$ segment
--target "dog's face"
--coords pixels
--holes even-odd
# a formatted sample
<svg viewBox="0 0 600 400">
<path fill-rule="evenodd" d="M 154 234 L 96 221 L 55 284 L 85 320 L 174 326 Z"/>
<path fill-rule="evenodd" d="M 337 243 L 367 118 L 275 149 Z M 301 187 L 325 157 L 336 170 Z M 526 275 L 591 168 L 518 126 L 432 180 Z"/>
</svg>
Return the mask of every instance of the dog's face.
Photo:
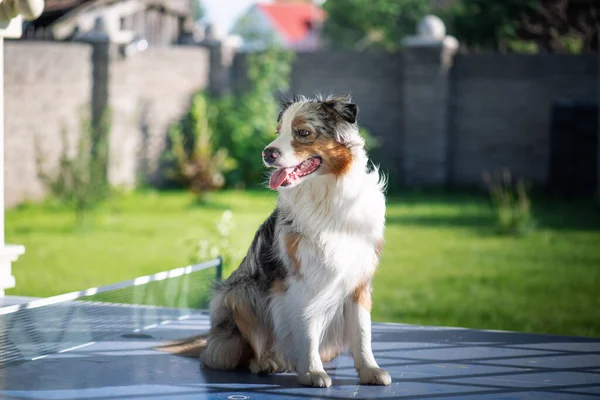
<svg viewBox="0 0 600 400">
<path fill-rule="evenodd" d="M 276 169 L 272 174 L 270 180 L 271 189 L 284 188 L 291 188 L 298 185 L 306 180 L 329 174 L 340 176 L 347 172 L 351 165 L 353 157 L 351 147 L 364 144 L 359 135 L 356 123 L 357 111 L 357 106 L 351 102 L 349 98 L 341 97 L 331 97 L 324 99 L 308 99 L 302 98 L 284 102 L 277 123 L 277 138 L 265 148 L 262 155 L 265 165 Z"/>
</svg>

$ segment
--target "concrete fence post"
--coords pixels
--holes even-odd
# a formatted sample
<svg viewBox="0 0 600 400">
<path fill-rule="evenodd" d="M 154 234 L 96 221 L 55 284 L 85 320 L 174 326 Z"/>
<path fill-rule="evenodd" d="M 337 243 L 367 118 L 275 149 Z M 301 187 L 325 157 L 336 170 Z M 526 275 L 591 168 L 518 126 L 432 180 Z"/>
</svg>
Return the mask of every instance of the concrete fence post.
<svg viewBox="0 0 600 400">
<path fill-rule="evenodd" d="M 110 67 L 111 55 L 111 43 L 108 40 L 104 41 L 91 42 L 92 48 L 92 78 L 91 111 L 91 123 L 94 128 L 100 127 L 103 115 L 108 106 L 109 100 Z"/>
<path fill-rule="evenodd" d="M 433 186 L 446 185 L 448 181 L 448 120 L 447 115 L 449 104 L 449 70 L 458 47 L 457 40 L 445 34 L 445 27 L 442 21 L 434 16 L 428 16 L 418 25 L 418 35 L 404 39 L 404 56 L 403 109 L 404 120 L 403 133 L 403 158 L 402 173 L 406 186 Z"/>
<path fill-rule="evenodd" d="M 235 49 L 227 45 L 221 41 L 214 41 L 205 44 L 209 51 L 209 83 L 208 87 L 211 94 L 218 96 L 228 93 L 231 88 L 230 72 L 235 52 Z"/>
<path fill-rule="evenodd" d="M 209 50 L 209 75 L 208 90 L 212 95 L 219 96 L 228 93 L 231 88 L 231 79 L 230 75 L 234 57 L 237 50 L 237 45 L 229 41 L 226 34 L 225 36 L 218 27 L 210 25 L 207 29 L 206 37 L 202 44 Z"/>
<path fill-rule="evenodd" d="M 90 114 L 92 135 L 91 140 L 91 151 L 92 157 L 96 158 L 105 165 L 98 165 L 98 171 L 102 174 L 99 178 L 103 181 L 108 183 L 108 170 L 109 166 L 107 157 L 102 157 L 100 152 L 103 151 L 99 146 L 109 146 L 109 127 L 106 119 L 109 115 L 110 93 L 109 94 L 110 80 L 110 71 L 111 63 L 118 57 L 118 44 L 113 41 L 107 30 L 105 21 L 103 17 L 98 17 L 95 22 L 94 29 L 90 31 L 78 36 L 77 40 L 88 43 L 92 46 L 92 80 Z"/>
<path fill-rule="evenodd" d="M 108 184 L 109 178 L 109 164 L 110 153 L 105 157 L 101 156 L 103 151 L 109 151 L 110 147 L 110 99 L 110 73 L 111 63 L 115 61 L 117 57 L 118 46 L 107 37 L 101 40 L 91 42 L 92 46 L 92 84 L 91 107 L 91 122 L 92 134 L 91 153 L 98 163 L 96 165 L 101 174 L 99 177 L 102 181 Z M 105 150 L 101 146 L 106 146 Z"/>
</svg>

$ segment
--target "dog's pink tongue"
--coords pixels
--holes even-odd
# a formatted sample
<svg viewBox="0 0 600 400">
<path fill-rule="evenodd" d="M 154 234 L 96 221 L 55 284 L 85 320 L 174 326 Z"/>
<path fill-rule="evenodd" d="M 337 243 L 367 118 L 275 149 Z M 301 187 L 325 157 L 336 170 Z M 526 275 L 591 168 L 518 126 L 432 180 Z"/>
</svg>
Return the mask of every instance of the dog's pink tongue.
<svg viewBox="0 0 600 400">
<path fill-rule="evenodd" d="M 271 189 L 275 189 L 279 187 L 287 178 L 288 174 L 287 170 L 285 168 L 281 168 L 272 174 L 270 178 L 270 185 Z"/>
</svg>

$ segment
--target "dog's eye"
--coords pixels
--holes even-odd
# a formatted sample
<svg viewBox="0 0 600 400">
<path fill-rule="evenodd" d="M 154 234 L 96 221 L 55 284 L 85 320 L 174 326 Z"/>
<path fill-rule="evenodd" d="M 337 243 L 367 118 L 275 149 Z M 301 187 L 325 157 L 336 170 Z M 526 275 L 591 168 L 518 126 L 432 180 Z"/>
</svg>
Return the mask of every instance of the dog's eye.
<svg viewBox="0 0 600 400">
<path fill-rule="evenodd" d="M 306 137 L 310 135 L 310 132 L 306 130 L 299 130 L 298 133 L 299 136 Z"/>
</svg>

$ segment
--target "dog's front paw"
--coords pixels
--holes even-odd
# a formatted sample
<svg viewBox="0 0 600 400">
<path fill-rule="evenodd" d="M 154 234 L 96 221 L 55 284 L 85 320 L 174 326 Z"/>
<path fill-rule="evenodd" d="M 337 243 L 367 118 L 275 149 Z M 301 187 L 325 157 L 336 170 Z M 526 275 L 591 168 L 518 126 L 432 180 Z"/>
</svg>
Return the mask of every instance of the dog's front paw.
<svg viewBox="0 0 600 400">
<path fill-rule="evenodd" d="M 391 384 L 391 378 L 388 372 L 380 368 L 363 368 L 358 371 L 359 374 L 360 384 L 371 385 L 383 385 L 387 386 Z"/>
<path fill-rule="evenodd" d="M 298 374 L 299 382 L 301 384 L 308 386 L 325 388 L 330 387 L 332 383 L 331 379 L 326 372 L 322 371 L 311 371 L 311 372 L 300 374 Z"/>
</svg>

